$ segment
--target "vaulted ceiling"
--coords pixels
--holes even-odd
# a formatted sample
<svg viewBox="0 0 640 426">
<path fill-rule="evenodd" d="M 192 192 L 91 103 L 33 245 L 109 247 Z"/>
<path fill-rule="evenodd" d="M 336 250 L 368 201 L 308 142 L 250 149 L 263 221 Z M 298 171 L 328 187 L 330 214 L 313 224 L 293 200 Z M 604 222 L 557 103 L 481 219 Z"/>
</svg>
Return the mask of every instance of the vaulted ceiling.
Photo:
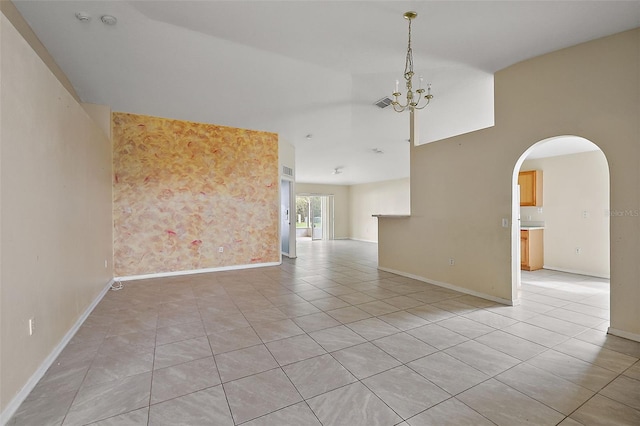
<svg viewBox="0 0 640 426">
<path fill-rule="evenodd" d="M 389 108 L 379 109 L 373 102 L 392 93 L 397 79 L 402 80 L 407 42 L 407 22 L 401 17 L 406 10 L 419 12 L 412 29 L 415 70 L 433 85 L 434 102 L 419 114 L 420 144 L 493 125 L 493 73 L 514 63 L 552 51 L 640 26 L 640 1 L 204 1 L 13 1 L 69 79 L 83 102 L 111 105 L 114 110 L 277 132 L 296 148 L 296 173 L 297 181 L 334 184 L 354 184 L 407 177 L 409 173 L 408 113 L 398 114 Z M 117 24 L 109 26 L 100 22 L 103 15 L 116 16 Z M 81 22 L 75 16 L 79 11 L 92 18 Z M 594 89 L 604 88 L 607 82 L 594 82 Z M 344 173 L 331 174 L 339 166 Z"/>
</svg>

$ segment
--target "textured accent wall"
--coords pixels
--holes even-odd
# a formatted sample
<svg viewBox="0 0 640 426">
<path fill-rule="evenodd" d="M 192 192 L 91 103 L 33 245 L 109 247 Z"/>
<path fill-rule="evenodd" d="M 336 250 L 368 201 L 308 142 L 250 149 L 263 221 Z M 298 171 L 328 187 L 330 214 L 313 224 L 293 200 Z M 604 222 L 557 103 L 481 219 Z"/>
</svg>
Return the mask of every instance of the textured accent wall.
<svg viewBox="0 0 640 426">
<path fill-rule="evenodd" d="M 114 271 L 116 276 L 125 276 L 274 262 L 279 262 L 278 205 L 278 138 L 276 134 L 191 122 L 123 113 L 113 113 L 114 209 Z"/>
</svg>

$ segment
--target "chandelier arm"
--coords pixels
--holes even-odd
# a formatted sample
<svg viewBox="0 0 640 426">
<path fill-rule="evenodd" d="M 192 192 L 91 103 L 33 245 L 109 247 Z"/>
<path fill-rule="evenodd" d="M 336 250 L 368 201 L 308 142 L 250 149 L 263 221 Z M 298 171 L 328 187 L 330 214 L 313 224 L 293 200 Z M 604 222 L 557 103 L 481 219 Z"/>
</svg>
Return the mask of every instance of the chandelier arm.
<svg viewBox="0 0 640 426">
<path fill-rule="evenodd" d="M 429 106 L 429 100 L 427 100 L 427 101 L 423 106 L 419 107 L 415 106 L 417 107 L 414 107 L 414 109 L 420 110 L 424 109 L 428 104 Z"/>
<path fill-rule="evenodd" d="M 410 107 L 410 103 L 408 102 L 404 104 L 401 104 L 401 103 L 397 101 L 393 101 L 392 104 L 392 105 L 397 106 L 401 108 L 403 109 L 401 110 L 407 109 L 405 108 Z"/>
</svg>

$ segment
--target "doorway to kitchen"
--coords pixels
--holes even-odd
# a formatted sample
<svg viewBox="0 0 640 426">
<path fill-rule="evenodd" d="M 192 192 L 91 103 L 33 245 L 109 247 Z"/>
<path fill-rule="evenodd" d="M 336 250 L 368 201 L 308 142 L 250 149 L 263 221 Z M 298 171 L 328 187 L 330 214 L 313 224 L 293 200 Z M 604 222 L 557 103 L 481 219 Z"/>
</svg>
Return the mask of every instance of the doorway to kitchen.
<svg viewBox="0 0 640 426">
<path fill-rule="evenodd" d="M 589 140 L 575 136 L 559 136 L 537 142 L 524 152 L 515 164 L 512 179 L 512 299 L 534 309 L 554 309 L 565 321 L 577 316 L 567 311 L 578 312 L 605 321 L 609 316 L 610 237 L 609 232 L 609 167 L 604 153 Z M 580 322 L 589 319 L 580 317 Z"/>
<path fill-rule="evenodd" d="M 296 239 L 300 240 L 317 241 L 334 239 L 334 195 L 310 194 L 302 194 L 296 196 Z"/>
</svg>

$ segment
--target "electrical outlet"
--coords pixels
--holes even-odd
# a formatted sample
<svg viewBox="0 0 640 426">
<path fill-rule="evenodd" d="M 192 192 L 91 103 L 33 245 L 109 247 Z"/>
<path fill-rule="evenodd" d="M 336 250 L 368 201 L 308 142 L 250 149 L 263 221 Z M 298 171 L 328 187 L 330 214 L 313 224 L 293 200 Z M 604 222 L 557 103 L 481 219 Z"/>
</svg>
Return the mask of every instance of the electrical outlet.
<svg viewBox="0 0 640 426">
<path fill-rule="evenodd" d="M 583 210 L 582 213 L 582 218 L 584 219 L 589 218 L 589 212 L 587 210 Z"/>
<path fill-rule="evenodd" d="M 29 332 L 29 336 L 31 336 L 34 334 L 35 330 L 35 318 L 31 317 L 28 321 Z"/>
<path fill-rule="evenodd" d="M 219 253 L 223 253 L 224 251 L 224 247 L 222 246 L 220 246 L 218 250 Z"/>
<path fill-rule="evenodd" d="M 455 261 L 454 258 L 449 258 L 449 264 L 450 266 L 454 266 L 455 265 Z"/>
<path fill-rule="evenodd" d="M 509 227 L 509 219 L 507 218 L 502 218 L 502 227 L 506 227 L 505 228 Z"/>
<path fill-rule="evenodd" d="M 581 253 L 581 249 L 582 248 L 579 247 L 575 248 L 575 253 L 576 255 L 580 255 Z"/>
<path fill-rule="evenodd" d="M 104 264 L 105 269 L 109 268 L 108 267 L 108 261 L 109 260 L 105 259 Z"/>
</svg>

